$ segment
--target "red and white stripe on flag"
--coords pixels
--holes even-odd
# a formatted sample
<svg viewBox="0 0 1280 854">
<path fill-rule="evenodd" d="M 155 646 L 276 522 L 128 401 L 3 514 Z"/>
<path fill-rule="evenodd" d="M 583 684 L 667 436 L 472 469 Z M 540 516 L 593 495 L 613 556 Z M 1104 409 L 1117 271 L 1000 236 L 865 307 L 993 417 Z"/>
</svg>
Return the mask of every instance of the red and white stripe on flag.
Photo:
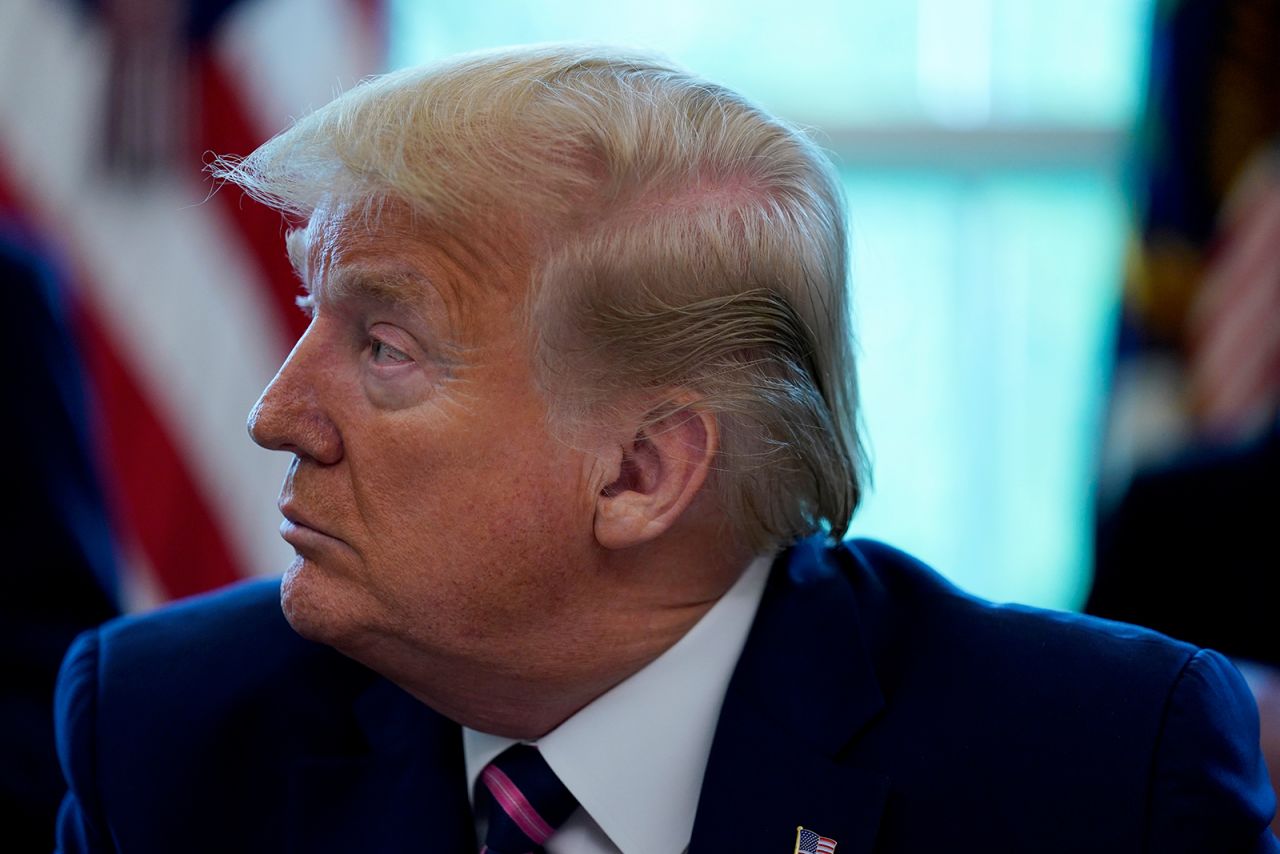
<svg viewBox="0 0 1280 854">
<path fill-rule="evenodd" d="M 1190 387 L 1194 410 L 1205 432 L 1225 438 L 1239 437 L 1273 418 L 1280 401 L 1280 149 L 1272 149 L 1259 154 L 1239 179 L 1225 206 L 1214 249 L 1190 317 Z"/>
<path fill-rule="evenodd" d="M 823 836 L 800 825 L 797 829 L 795 849 L 796 854 L 833 854 L 837 844 L 835 840 Z"/>
<path fill-rule="evenodd" d="M 279 572 L 292 556 L 277 534 L 275 499 L 287 459 L 254 447 L 244 432 L 246 414 L 304 326 L 292 302 L 298 287 L 284 253 L 280 217 L 230 190 L 211 195 L 202 166 L 203 152 L 245 154 L 289 122 L 383 65 L 384 40 L 380 0 L 230 0 L 209 37 L 176 65 L 190 76 L 164 95 L 181 101 L 191 123 L 176 135 L 188 140 L 173 162 L 139 176 L 112 170 L 104 131 L 128 121 L 155 123 L 153 105 L 111 99 L 120 71 L 119 28 L 146 18 L 120 14 L 124 7 L 151 8 L 154 0 L 119 0 L 99 5 L 113 14 L 95 15 L 73 0 L 6 0 L 0 12 L 0 202 L 36 228 L 70 270 L 80 332 L 99 416 L 97 437 L 125 571 L 125 599 L 135 607 L 215 587 L 247 574 Z"/>
</svg>

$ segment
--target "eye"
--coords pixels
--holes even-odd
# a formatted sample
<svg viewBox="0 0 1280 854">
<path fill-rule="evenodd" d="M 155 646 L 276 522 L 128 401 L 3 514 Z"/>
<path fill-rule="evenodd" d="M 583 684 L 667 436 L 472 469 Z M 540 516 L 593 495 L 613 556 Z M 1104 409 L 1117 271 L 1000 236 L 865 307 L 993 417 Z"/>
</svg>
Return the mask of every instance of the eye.
<svg viewBox="0 0 1280 854">
<path fill-rule="evenodd" d="M 373 361 L 378 364 L 391 365 L 411 362 L 412 358 L 400 350 L 376 338 L 370 338 L 370 344 Z"/>
</svg>

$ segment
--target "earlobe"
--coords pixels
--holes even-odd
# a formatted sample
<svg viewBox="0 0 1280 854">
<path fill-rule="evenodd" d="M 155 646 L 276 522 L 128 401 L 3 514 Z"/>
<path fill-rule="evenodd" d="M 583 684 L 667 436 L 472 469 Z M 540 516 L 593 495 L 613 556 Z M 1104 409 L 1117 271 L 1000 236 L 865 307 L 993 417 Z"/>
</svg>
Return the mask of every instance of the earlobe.
<svg viewBox="0 0 1280 854">
<path fill-rule="evenodd" d="M 677 522 L 704 485 L 718 448 L 718 430 L 714 415 L 693 405 L 687 405 L 656 422 L 644 424 L 611 462 L 616 462 L 616 468 L 610 467 L 614 478 L 604 485 L 596 499 L 594 530 L 597 541 L 605 548 L 620 549 L 642 544 L 663 534 Z"/>
</svg>

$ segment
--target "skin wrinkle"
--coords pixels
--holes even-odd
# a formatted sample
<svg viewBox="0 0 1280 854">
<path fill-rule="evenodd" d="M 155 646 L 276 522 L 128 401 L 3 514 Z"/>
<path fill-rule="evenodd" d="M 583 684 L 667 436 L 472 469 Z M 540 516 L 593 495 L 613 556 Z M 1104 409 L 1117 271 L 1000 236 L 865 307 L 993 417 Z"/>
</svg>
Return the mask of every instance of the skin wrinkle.
<svg viewBox="0 0 1280 854">
<path fill-rule="evenodd" d="M 844 283 L 843 231 L 839 224 L 839 192 L 816 148 L 733 93 L 643 58 L 559 57 L 554 49 L 526 64 L 526 56 L 500 59 L 511 74 L 495 74 L 480 57 L 437 71 L 396 73 L 360 92 L 341 98 L 317 120 L 306 119 L 280 144 L 223 173 L 254 191 L 289 195 L 277 176 L 294 174 L 289 158 L 299 150 L 327 164 L 325 149 L 337 145 L 349 178 L 332 185 L 335 193 L 375 198 L 363 206 L 379 216 L 389 196 L 414 199 L 415 209 L 448 224 L 453 234 L 493 236 L 497 209 L 519 202 L 515 232 L 530 237 L 558 222 L 542 245 L 558 246 L 612 223 L 626 231 L 626 217 L 688 220 L 642 240 L 668 246 L 678 255 L 705 258 L 707 270 L 675 271 L 674 281 L 696 293 L 702 280 L 779 281 L 805 322 L 822 329 L 822 349 L 796 361 L 804 370 L 789 379 L 818 386 L 819 396 L 795 395 L 756 399 L 756 420 L 777 425 L 787 419 L 819 420 L 815 413 L 765 411 L 779 401 L 803 409 L 852 404 L 852 372 L 842 340 L 847 322 L 844 300 L 812 294 L 808 263 L 824 284 Z M 820 512 L 842 531 L 859 495 L 856 482 L 863 457 L 851 419 L 839 415 L 827 419 L 836 435 L 808 439 L 799 451 L 808 467 L 825 471 Z M 582 389 L 570 372 L 556 370 L 555 339 L 540 329 L 529 330 L 545 369 L 540 379 L 563 424 L 599 406 L 571 399 Z M 790 515 L 763 517 L 731 511 L 761 549 L 807 531 L 811 523 Z M 594 395 L 598 401 L 638 366 L 630 358 L 592 366 L 589 374 L 605 378 Z M 746 473 L 739 485 L 724 477 L 725 501 L 745 507 Z M 679 371 L 657 366 L 645 384 L 656 385 Z M 725 387 L 719 397 L 736 396 L 739 410 L 750 405 L 750 397 Z M 538 275 L 538 296 L 557 286 L 550 277 Z M 620 241 L 623 254 L 634 258 L 639 244 Z M 716 368 L 706 376 L 725 378 L 733 372 Z M 851 490 L 834 490 L 835 481 L 856 484 Z M 818 308 L 821 303 L 840 308 L 833 315 Z M 539 315 L 538 300 L 531 301 L 529 317 Z M 782 253 L 760 261 L 760 250 Z M 367 138 L 354 129 L 379 128 Z M 609 249 L 596 244 L 589 251 L 600 255 Z M 501 249 L 510 239 L 487 240 Z M 783 245 L 768 243 L 781 233 Z"/>
<path fill-rule="evenodd" d="M 300 515 L 348 542 L 300 540 L 285 592 L 286 614 L 301 634 L 332 644 L 382 673 L 443 714 L 485 730 L 524 737 L 537 735 L 648 661 L 704 614 L 752 556 L 826 525 L 840 534 L 857 500 L 862 457 L 852 420 L 853 366 L 847 346 L 843 215 L 833 171 L 810 141 L 732 93 L 645 56 L 607 57 L 590 49 L 551 47 L 469 58 L 377 78 L 306 117 L 241 161 L 219 160 L 214 172 L 306 221 L 300 272 L 322 292 L 314 321 L 254 413 L 256 440 L 298 456 L 288 483 Z M 398 291 L 415 288 L 437 329 L 407 364 L 368 342 L 381 328 L 389 345 L 416 331 Z M 713 301 L 757 286 L 777 292 L 777 305 L 766 297 Z M 449 353 L 449 371 L 431 361 Z M 614 304 L 626 310 L 599 323 Z"/>
<path fill-rule="evenodd" d="M 395 258 L 389 261 L 348 257 L 340 248 L 353 228 L 368 231 L 370 221 L 362 210 L 359 225 L 353 225 L 354 213 L 347 207 L 328 219 L 313 219 L 293 246 L 316 247 L 315 251 L 304 251 L 305 268 L 321 271 L 314 282 L 308 277 L 302 282 L 314 304 L 337 304 L 364 301 L 383 304 L 394 312 L 408 313 L 419 320 L 429 332 L 428 352 L 445 371 L 437 393 L 428 404 L 439 411 L 452 406 L 455 410 L 466 411 L 465 394 L 450 393 L 455 370 L 466 363 L 461 316 L 434 283 L 451 280 L 449 276 L 422 275 L 422 270 Z M 370 521 L 366 504 L 357 501 L 354 506 L 366 526 Z M 445 332 L 439 333 L 439 316 L 446 317 Z M 312 242 L 312 234 L 320 234 L 320 240 Z"/>
<path fill-rule="evenodd" d="M 522 317 L 510 307 L 527 277 L 493 268 L 477 271 L 477 277 L 510 277 L 471 287 L 466 313 L 467 347 L 450 373 L 396 363 L 387 369 L 366 363 L 368 351 L 348 343 L 383 308 L 406 309 L 367 298 L 350 272 L 389 258 L 417 273 L 393 280 L 402 293 L 416 285 L 421 312 L 446 314 L 455 288 L 436 289 L 437 271 L 457 261 L 413 229 L 410 217 L 387 210 L 374 231 L 332 209 L 308 225 L 307 263 L 318 309 L 310 327 L 260 402 L 250 428 L 257 442 L 296 453 L 281 496 L 313 525 L 341 540 L 298 541 L 299 558 L 286 574 L 284 609 L 295 629 L 372 666 L 445 715 L 488 731 L 525 737 L 540 735 L 670 646 L 724 593 L 751 554 L 707 536 L 721 527 L 715 497 L 692 486 L 664 538 L 619 551 L 602 548 L 592 534 L 604 488 L 616 477 L 603 448 L 569 449 L 548 432 L 546 404 L 533 381 L 532 351 Z M 696 456 L 700 441 L 688 425 L 673 424 L 670 434 L 648 439 Z M 716 541 L 714 561 L 689 563 L 687 548 Z M 414 392 L 382 403 L 383 384 L 404 385 Z M 639 484 L 662 484 L 665 465 L 652 469 Z M 626 430 L 617 426 L 606 442 L 627 445 Z M 582 658 L 582 649 L 609 649 L 609 656 Z M 511 636 L 522 637 L 520 655 L 512 655 Z M 344 274 L 351 286 L 335 286 Z"/>
<path fill-rule="evenodd" d="M 468 282 L 486 280 L 477 274 L 479 262 L 460 242 L 451 240 L 438 231 L 423 231 L 411 213 L 408 228 L 398 219 L 394 236 L 431 245 L 437 250 L 434 262 L 428 266 L 430 273 L 423 276 L 423 270 L 390 255 L 357 262 L 333 257 L 333 242 L 338 239 L 334 229 L 376 231 L 380 227 L 365 219 L 356 226 L 352 221 L 355 215 L 349 205 L 338 205 L 331 217 L 323 207 L 312 218 L 311 223 L 325 222 L 318 241 L 311 233 L 310 223 L 300 239 L 290 240 L 291 254 L 305 252 L 302 270 L 318 270 L 318 276 L 304 275 L 303 286 L 308 293 L 334 300 L 341 298 L 365 298 L 386 303 L 390 307 L 413 312 L 430 326 L 438 326 L 438 316 L 446 320 L 445 328 L 437 340 L 447 343 L 455 358 L 468 346 L 470 302 Z M 422 296 L 425 288 L 433 296 L 423 311 Z M 377 224 L 388 221 L 385 211 L 376 219 Z M 408 208 L 399 205 L 401 215 Z"/>
</svg>

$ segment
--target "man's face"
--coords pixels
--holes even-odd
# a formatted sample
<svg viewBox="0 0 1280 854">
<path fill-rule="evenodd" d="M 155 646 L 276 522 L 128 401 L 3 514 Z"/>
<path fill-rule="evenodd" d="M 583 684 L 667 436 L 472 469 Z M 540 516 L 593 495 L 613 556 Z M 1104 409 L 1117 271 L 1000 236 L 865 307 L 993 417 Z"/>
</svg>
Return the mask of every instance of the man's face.
<svg viewBox="0 0 1280 854">
<path fill-rule="evenodd" d="M 446 667 L 520 667 L 510 639 L 536 635 L 549 621 L 568 627 L 586 603 L 582 574 L 589 563 L 593 506 L 587 457 L 551 436 L 543 399 L 535 389 L 527 339 L 516 309 L 524 301 L 527 272 L 476 258 L 479 253 L 416 226 L 405 212 L 389 208 L 375 225 L 340 208 L 317 210 L 305 234 L 305 277 L 314 302 L 312 322 L 250 416 L 251 435 L 261 445 L 295 454 L 281 492 L 282 535 L 298 552 L 284 579 L 284 610 L 297 631 L 372 664 L 390 650 Z"/>
</svg>

